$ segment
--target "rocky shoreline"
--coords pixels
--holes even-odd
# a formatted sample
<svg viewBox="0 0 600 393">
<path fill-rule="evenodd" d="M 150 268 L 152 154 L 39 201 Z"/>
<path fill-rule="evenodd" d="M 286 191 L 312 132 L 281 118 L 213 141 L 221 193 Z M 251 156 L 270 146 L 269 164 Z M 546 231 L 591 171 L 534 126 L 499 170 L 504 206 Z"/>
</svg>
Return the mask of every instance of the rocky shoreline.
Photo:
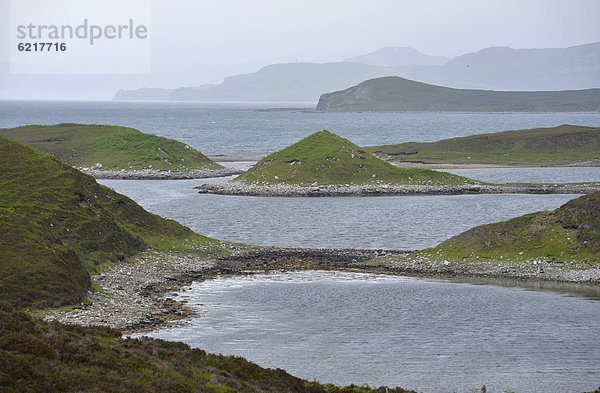
<svg viewBox="0 0 600 393">
<path fill-rule="evenodd" d="M 230 181 L 216 184 L 204 184 L 195 188 L 201 193 L 207 193 L 227 195 L 296 197 L 345 196 L 382 196 L 405 195 L 451 195 L 474 194 L 568 194 L 585 194 L 600 191 L 600 184 L 546 185 L 498 185 L 470 184 L 451 186 L 383 184 L 357 185 L 322 185 L 314 184 L 310 186 L 305 186 L 285 184 L 268 184 L 264 185 L 248 184 L 237 181 Z"/>
<path fill-rule="evenodd" d="M 133 180 L 172 180 L 195 179 L 222 177 L 242 174 L 244 171 L 232 168 L 212 169 L 199 169 L 179 172 L 175 171 L 166 171 L 153 169 L 125 170 L 110 170 L 100 169 L 93 167 L 76 168 L 84 173 L 92 176 L 97 179 L 110 179 Z"/>
<path fill-rule="evenodd" d="M 507 263 L 475 261 L 456 264 L 411 257 L 409 252 L 388 250 L 320 249 L 279 248 L 275 247 L 258 248 L 221 242 L 218 247 L 227 250 L 231 255 L 217 258 L 206 258 L 193 253 L 147 251 L 128 261 L 105 268 L 101 273 L 93 277 L 97 289 L 89 294 L 87 302 L 74 307 L 39 311 L 36 315 L 52 320 L 83 325 L 105 325 L 127 332 L 146 330 L 168 325 L 194 314 L 185 304 L 176 301 L 169 296 L 192 282 L 226 274 L 250 274 L 254 272 L 304 270 L 339 270 L 428 277 L 495 279 L 537 282 L 559 282 L 565 285 L 580 285 L 598 287 L 600 283 L 600 268 L 577 269 L 564 267 L 559 264 L 546 263 L 541 273 L 533 263 L 511 264 Z"/>
</svg>

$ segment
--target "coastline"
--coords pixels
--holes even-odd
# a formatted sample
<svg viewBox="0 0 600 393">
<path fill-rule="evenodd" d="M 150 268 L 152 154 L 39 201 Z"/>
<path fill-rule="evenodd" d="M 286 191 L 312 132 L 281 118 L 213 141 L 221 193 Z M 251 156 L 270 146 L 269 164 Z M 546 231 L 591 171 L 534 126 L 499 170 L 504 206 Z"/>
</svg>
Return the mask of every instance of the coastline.
<svg viewBox="0 0 600 393">
<path fill-rule="evenodd" d="M 294 197 L 319 197 L 342 196 L 386 196 L 409 195 L 454 195 L 477 194 L 584 194 L 600 191 L 600 184 L 548 185 L 544 184 L 518 185 L 498 185 L 470 184 L 451 186 L 421 185 L 377 184 L 363 185 L 317 185 L 305 186 L 285 184 L 274 184 L 262 185 L 248 184 L 237 181 L 230 181 L 225 183 L 205 184 L 195 187 L 200 193 L 228 195 Z"/>
<path fill-rule="evenodd" d="M 82 325 L 100 325 L 109 326 L 125 332 L 138 332 L 174 324 L 179 320 L 196 315 L 185 304 L 174 300 L 168 295 L 195 281 L 208 279 L 220 275 L 252 274 L 257 272 L 301 270 L 335 270 L 423 277 L 489 280 L 510 280 L 532 283 L 557 283 L 598 288 L 600 284 L 600 267 L 581 269 L 563 267 L 558 264 L 545 263 L 543 273 L 538 273 L 533 263 L 518 263 L 471 261 L 456 263 L 441 262 L 411 257 L 409 251 L 385 250 L 326 249 L 311 249 L 268 247 L 258 247 L 222 242 L 202 249 L 206 252 L 215 247 L 219 250 L 226 250 L 230 255 L 222 257 L 207 257 L 198 253 L 148 250 L 122 263 L 106 267 L 93 278 L 97 290 L 89 294 L 88 301 L 78 306 L 32 311 L 32 314 L 51 320 Z"/>
<path fill-rule="evenodd" d="M 244 171 L 232 168 L 212 169 L 197 169 L 188 171 L 176 172 L 151 169 L 131 170 L 112 170 L 96 169 L 92 167 L 88 168 L 76 168 L 84 173 L 92 176 L 97 179 L 109 179 L 132 180 L 172 180 L 195 179 L 222 177 L 237 175 L 243 173 Z"/>
</svg>

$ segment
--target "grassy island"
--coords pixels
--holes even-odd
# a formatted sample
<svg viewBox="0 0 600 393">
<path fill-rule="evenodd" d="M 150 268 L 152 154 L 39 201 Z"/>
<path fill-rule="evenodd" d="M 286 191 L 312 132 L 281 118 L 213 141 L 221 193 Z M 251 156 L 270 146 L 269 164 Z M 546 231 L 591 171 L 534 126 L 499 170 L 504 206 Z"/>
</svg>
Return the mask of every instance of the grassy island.
<svg viewBox="0 0 600 393">
<path fill-rule="evenodd" d="M 419 143 L 411 142 L 399 144 L 364 147 L 364 150 L 391 161 L 407 163 L 446 164 L 485 164 L 505 166 L 550 166 L 579 165 L 600 166 L 600 127 L 591 127 L 572 125 L 562 125 L 557 127 L 507 131 L 448 139 L 429 143 Z"/>
<path fill-rule="evenodd" d="M 54 156 L 71 166 L 82 167 L 90 167 L 100 163 L 105 170 L 136 170 L 149 168 L 164 171 L 185 172 L 195 170 L 208 170 L 222 169 L 222 166 L 213 162 L 201 153 L 182 142 L 141 132 L 132 128 L 118 126 L 63 123 L 49 126 L 39 125 L 33 125 L 7 129 L 0 129 L 0 136 L 20 142 Z"/>
<path fill-rule="evenodd" d="M 399 168 L 374 156 L 348 140 L 324 130 L 315 133 L 284 149 L 264 157 L 251 169 L 233 180 L 249 184 L 267 185 L 272 184 L 285 184 L 305 186 L 315 183 L 322 185 L 330 184 L 339 185 L 405 184 L 444 185 L 473 184 L 478 182 L 463 177 L 442 172 L 425 169 L 407 169 Z"/>
</svg>

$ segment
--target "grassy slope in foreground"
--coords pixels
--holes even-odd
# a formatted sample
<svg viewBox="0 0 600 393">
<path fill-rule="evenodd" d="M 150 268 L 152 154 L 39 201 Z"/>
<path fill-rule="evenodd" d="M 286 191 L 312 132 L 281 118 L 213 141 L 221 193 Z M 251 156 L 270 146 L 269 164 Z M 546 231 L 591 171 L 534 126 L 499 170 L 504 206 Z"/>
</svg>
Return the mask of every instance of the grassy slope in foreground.
<svg viewBox="0 0 600 393">
<path fill-rule="evenodd" d="M 52 155 L 73 166 L 82 167 L 89 167 L 98 163 L 111 170 L 152 168 L 159 170 L 168 170 L 182 172 L 198 169 L 219 169 L 223 167 L 218 165 L 196 150 L 178 141 L 141 132 L 132 128 L 118 126 L 71 124 L 64 123 L 50 126 L 36 125 L 25 126 L 9 129 L 0 129 L 0 135 L 23 143 Z"/>
<path fill-rule="evenodd" d="M 280 369 L 275 370 L 262 368 L 239 357 L 208 354 L 200 349 L 190 349 L 186 344 L 146 338 L 139 340 L 122 338 L 119 331 L 103 327 L 86 327 L 38 321 L 22 312 L 15 312 L 5 303 L 0 303 L 0 391 L 5 392 L 148 392 L 263 392 L 364 393 L 374 392 L 411 393 L 403 389 L 340 387 L 305 381 L 292 376 Z"/>
<path fill-rule="evenodd" d="M 90 285 L 89 271 L 97 265 L 110 261 L 119 261 L 150 246 L 159 247 L 170 240 L 196 237 L 206 239 L 177 223 L 147 212 L 130 199 L 96 183 L 93 177 L 81 173 L 51 156 L 16 142 L 0 137 L 0 300 L 10 301 L 18 306 L 30 305 L 53 306 L 78 302 L 85 296 Z"/>
<path fill-rule="evenodd" d="M 423 169 L 404 169 L 398 168 L 372 155 L 346 139 L 340 137 L 324 130 L 315 133 L 284 149 L 274 153 L 262 159 L 248 171 L 234 179 L 249 184 L 278 184 L 309 185 L 315 182 L 322 185 L 329 184 L 414 184 L 443 185 L 472 184 L 478 182 L 459 176 L 453 175 L 448 173 Z"/>
<path fill-rule="evenodd" d="M 475 259 L 511 262 L 521 262 L 536 259 L 574 264 L 600 264 L 600 191 L 570 201 L 554 211 L 533 213 L 502 222 L 485 225 L 471 229 L 444 242 L 432 249 L 423 250 L 417 254 L 438 259 L 447 259 L 458 262 Z"/>
<path fill-rule="evenodd" d="M 410 142 L 401 144 L 366 147 L 364 149 L 374 154 L 382 156 L 394 161 L 405 162 L 418 162 L 434 164 L 485 164 L 508 165 L 539 165 L 550 166 L 575 164 L 600 165 L 600 127 L 590 127 L 570 125 L 563 125 L 553 128 L 541 128 L 525 130 L 517 130 L 455 138 L 428 143 L 420 143 Z"/>
<path fill-rule="evenodd" d="M 409 80 L 403 78 L 390 76 L 368 80 L 345 90 L 324 94 L 320 98 L 316 110 L 321 111 L 432 111 L 501 112 L 543 112 L 600 111 L 600 89 L 560 91 L 533 91 L 535 92 L 473 90 L 448 88 Z"/>
</svg>

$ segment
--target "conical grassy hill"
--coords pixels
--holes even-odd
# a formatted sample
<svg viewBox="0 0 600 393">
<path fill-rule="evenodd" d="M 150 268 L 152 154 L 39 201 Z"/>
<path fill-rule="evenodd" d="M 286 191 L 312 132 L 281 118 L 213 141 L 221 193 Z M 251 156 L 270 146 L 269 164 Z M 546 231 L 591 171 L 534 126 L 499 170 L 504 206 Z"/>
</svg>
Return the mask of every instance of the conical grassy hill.
<svg viewBox="0 0 600 393">
<path fill-rule="evenodd" d="M 78 302 L 85 296 L 91 283 L 89 273 L 95 266 L 109 261 L 117 262 L 146 248 L 167 241 L 196 236 L 191 230 L 177 223 L 147 212 L 132 200 L 97 183 L 93 178 L 72 168 L 53 157 L 19 143 L 0 137 L 0 301 L 5 300 L 19 306 L 29 305 L 52 306 Z"/>
<path fill-rule="evenodd" d="M 485 260 L 521 262 L 536 259 L 565 263 L 576 263 L 595 264 L 600 263 L 600 191 L 572 200 L 555 210 L 529 214 L 506 221 L 475 227 L 444 242 L 435 248 L 420 252 L 441 259 L 448 259 L 460 262 L 477 257 L 481 260 Z"/>
<path fill-rule="evenodd" d="M 55 125 L 33 125 L 7 129 L 0 129 L 0 136 L 20 142 L 54 156 L 70 165 L 80 167 L 89 167 L 97 163 L 102 164 L 106 169 L 115 170 L 145 169 L 151 165 L 153 169 L 183 172 L 198 169 L 222 169 L 222 166 L 213 162 L 201 153 L 181 142 L 175 140 L 144 133 L 132 128 L 117 126 L 103 125 L 63 123 Z"/>
<path fill-rule="evenodd" d="M 467 178 L 443 172 L 424 169 L 405 169 L 396 167 L 368 153 L 350 141 L 324 130 L 315 133 L 284 149 L 263 158 L 250 170 L 234 179 L 249 184 L 257 184 L 262 185 L 283 183 L 297 185 L 309 185 L 316 183 L 323 185 L 330 184 L 353 184 L 357 185 L 378 184 L 413 184 L 442 185 L 473 184 L 478 182 Z"/>
</svg>

